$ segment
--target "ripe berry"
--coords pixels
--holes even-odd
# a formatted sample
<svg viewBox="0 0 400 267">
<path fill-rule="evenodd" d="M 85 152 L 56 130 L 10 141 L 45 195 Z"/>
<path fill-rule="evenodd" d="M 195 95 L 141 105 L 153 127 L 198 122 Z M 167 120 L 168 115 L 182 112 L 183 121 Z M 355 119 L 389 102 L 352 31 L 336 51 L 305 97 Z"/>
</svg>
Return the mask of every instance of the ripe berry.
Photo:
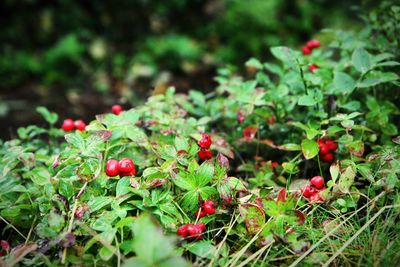
<svg viewBox="0 0 400 267">
<path fill-rule="evenodd" d="M 329 151 L 328 147 L 324 144 L 323 144 L 319 146 L 319 152 L 321 156 L 326 154 L 330 152 Z"/>
<path fill-rule="evenodd" d="M 202 150 L 198 151 L 198 155 L 201 160 L 207 160 L 212 158 L 212 151 L 208 149 L 200 149 Z"/>
<path fill-rule="evenodd" d="M 130 173 L 135 170 L 134 167 L 135 166 L 133 160 L 129 158 L 124 158 L 119 161 L 118 166 L 119 171 L 123 173 Z"/>
<path fill-rule="evenodd" d="M 312 52 L 310 48 L 306 46 L 303 46 L 301 50 L 302 50 L 303 55 L 310 55 L 311 53 Z"/>
<path fill-rule="evenodd" d="M 202 148 L 204 149 L 208 149 L 211 146 L 212 142 L 211 136 L 208 134 L 202 134 L 202 138 L 198 141 L 198 145 Z"/>
<path fill-rule="evenodd" d="M 326 143 L 327 148 L 332 151 L 335 151 L 338 147 L 337 143 L 332 140 L 326 140 L 325 145 Z"/>
<path fill-rule="evenodd" d="M 66 132 L 73 130 L 75 128 L 74 121 L 71 119 L 69 118 L 64 120 L 61 128 Z"/>
<path fill-rule="evenodd" d="M 204 223 L 200 223 L 196 225 L 201 231 L 202 233 L 206 228 L 206 227 Z"/>
<path fill-rule="evenodd" d="M 320 176 L 316 176 L 314 177 L 310 180 L 310 183 L 315 186 L 315 188 L 320 189 L 322 189 L 324 186 L 324 178 Z"/>
<path fill-rule="evenodd" d="M 106 172 L 107 176 L 112 177 L 114 177 L 118 175 L 119 173 L 118 161 L 114 159 L 109 159 L 106 164 Z"/>
<path fill-rule="evenodd" d="M 332 162 L 334 157 L 332 153 L 328 153 L 324 155 L 321 155 L 321 159 L 326 162 Z"/>
<path fill-rule="evenodd" d="M 196 239 L 202 239 L 202 237 L 201 235 L 203 227 L 198 225 L 189 224 L 187 227 L 188 235 L 190 237 Z"/>
<path fill-rule="evenodd" d="M 272 162 L 271 164 L 273 169 L 274 168 L 275 168 L 279 166 L 279 163 L 277 162 Z"/>
<path fill-rule="evenodd" d="M 188 231 L 188 224 L 184 225 L 178 228 L 178 229 L 176 233 L 182 237 L 183 237 L 183 238 L 188 236 L 189 232 Z"/>
<path fill-rule="evenodd" d="M 311 66 L 310 64 L 308 68 L 310 72 L 313 72 L 319 68 L 316 64 L 311 64 Z"/>
<path fill-rule="evenodd" d="M 203 208 L 204 212 L 208 214 L 209 215 L 211 215 L 215 213 L 215 208 L 211 205 L 203 205 Z"/>
<path fill-rule="evenodd" d="M 197 217 L 201 218 L 206 216 L 207 214 L 204 210 L 203 208 L 200 212 L 200 208 L 196 213 L 196 219 Z"/>
<path fill-rule="evenodd" d="M 84 121 L 80 120 L 76 120 L 74 123 L 75 128 L 80 131 L 84 131 L 86 127 L 86 125 Z"/>
<path fill-rule="evenodd" d="M 317 39 L 313 39 L 309 41 L 306 44 L 306 46 L 310 49 L 312 49 L 320 47 L 320 41 L 316 40 Z"/>
<path fill-rule="evenodd" d="M 130 176 L 134 176 L 136 174 L 136 170 L 134 169 L 128 172 L 121 172 L 119 173 L 120 177 Z"/>
<path fill-rule="evenodd" d="M 123 109 L 121 105 L 113 105 L 112 108 L 112 113 L 116 115 L 119 115 L 121 113 Z"/>
<path fill-rule="evenodd" d="M 308 198 L 315 194 L 316 192 L 315 188 L 309 185 L 304 185 L 301 189 L 301 193 L 302 193 L 304 197 Z"/>
</svg>

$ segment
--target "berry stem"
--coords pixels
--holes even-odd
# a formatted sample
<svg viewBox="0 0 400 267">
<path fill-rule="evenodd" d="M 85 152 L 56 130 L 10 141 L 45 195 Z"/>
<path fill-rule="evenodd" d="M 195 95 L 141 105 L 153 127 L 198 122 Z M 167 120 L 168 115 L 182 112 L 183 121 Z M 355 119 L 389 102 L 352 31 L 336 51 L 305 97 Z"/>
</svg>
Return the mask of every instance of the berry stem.
<svg viewBox="0 0 400 267">
<path fill-rule="evenodd" d="M 72 230 L 75 214 L 77 208 L 77 204 L 80 197 L 82 195 L 88 184 L 88 182 L 86 181 L 76 196 L 75 199 L 73 208 L 71 212 L 71 217 L 70 219 L 68 228 L 67 233 L 70 233 Z M 64 264 L 65 262 L 67 252 L 67 248 L 64 248 L 63 254 L 62 257 L 61 264 Z"/>
</svg>

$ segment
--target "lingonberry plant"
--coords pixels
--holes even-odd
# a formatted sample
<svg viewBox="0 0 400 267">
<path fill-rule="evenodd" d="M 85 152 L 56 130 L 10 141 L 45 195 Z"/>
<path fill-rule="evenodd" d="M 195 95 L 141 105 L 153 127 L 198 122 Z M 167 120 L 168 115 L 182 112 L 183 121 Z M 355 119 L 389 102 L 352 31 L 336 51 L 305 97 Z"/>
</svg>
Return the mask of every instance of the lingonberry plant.
<svg viewBox="0 0 400 267">
<path fill-rule="evenodd" d="M 170 87 L 165 94 L 150 97 L 145 104 L 122 112 L 122 108 L 113 106 L 112 112 L 98 115 L 87 125 L 81 120 L 66 119 L 59 130 L 56 125 L 59 116 L 43 108 L 37 108 L 50 127 L 29 126 L 18 129 L 18 138 L 1 143 L 0 218 L 4 227 L 2 231 L 1 265 L 58 265 L 189 266 L 190 262 L 212 266 L 235 266 L 296 265 L 302 261 L 307 265 L 329 264 L 333 262 L 337 265 L 369 264 L 371 255 L 396 255 L 380 263 L 394 263 L 398 258 L 399 238 L 398 221 L 400 158 L 398 127 L 399 80 L 396 71 L 399 64 L 391 54 L 376 51 L 365 33 L 331 32 L 319 41 L 311 39 L 303 48 L 273 47 L 269 50 L 277 61 L 265 62 L 252 58 L 245 65 L 253 70 L 246 79 L 226 69 L 219 70 L 215 92 L 206 94 L 193 90 L 187 94 L 178 94 Z M 392 242 L 382 239 L 381 231 L 392 237 Z"/>
</svg>

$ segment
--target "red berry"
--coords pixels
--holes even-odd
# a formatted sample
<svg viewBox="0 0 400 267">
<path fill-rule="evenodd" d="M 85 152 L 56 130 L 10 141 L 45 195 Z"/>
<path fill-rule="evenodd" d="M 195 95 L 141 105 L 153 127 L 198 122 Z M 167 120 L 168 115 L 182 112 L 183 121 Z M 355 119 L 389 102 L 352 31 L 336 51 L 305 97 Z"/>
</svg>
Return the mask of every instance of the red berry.
<svg viewBox="0 0 400 267">
<path fill-rule="evenodd" d="M 207 205 L 212 206 L 214 205 L 214 201 L 212 200 L 205 200 L 203 204 L 203 205 Z"/>
<path fill-rule="evenodd" d="M 198 141 L 198 145 L 202 148 L 204 149 L 208 149 L 211 146 L 212 142 L 211 136 L 208 134 L 202 134 L 202 138 Z"/>
<path fill-rule="evenodd" d="M 75 128 L 74 121 L 71 119 L 69 118 L 64 120 L 61 128 L 66 132 L 73 130 Z"/>
<path fill-rule="evenodd" d="M 316 64 L 311 64 L 311 66 L 310 64 L 308 68 L 310 72 L 313 72 L 319 68 Z"/>
<path fill-rule="evenodd" d="M 315 188 L 314 188 L 309 185 L 304 185 L 301 189 L 301 193 L 302 193 L 304 197 L 308 198 L 312 196 L 312 195 L 316 193 L 316 192 Z"/>
<path fill-rule="evenodd" d="M 112 177 L 114 177 L 118 175 L 119 173 L 118 161 L 114 159 L 109 159 L 106 164 L 106 172 L 107 176 Z"/>
<path fill-rule="evenodd" d="M 135 167 L 133 160 L 129 158 L 124 158 L 119 161 L 118 166 L 119 171 L 123 173 L 130 173 L 135 170 L 134 165 Z"/>
<path fill-rule="evenodd" d="M 200 218 L 205 217 L 207 214 L 204 210 L 203 208 L 200 212 L 200 208 L 196 213 L 196 219 L 197 217 Z"/>
<path fill-rule="evenodd" d="M 334 157 L 332 153 L 328 153 L 324 155 L 322 155 L 320 156 L 323 161 L 328 162 L 332 162 Z"/>
<path fill-rule="evenodd" d="M 116 115 L 119 115 L 121 113 L 123 109 L 121 105 L 113 105 L 112 108 L 112 113 Z"/>
<path fill-rule="evenodd" d="M 202 226 L 190 224 L 187 226 L 188 236 L 195 239 L 202 239 L 201 232 L 202 234 Z"/>
<path fill-rule="evenodd" d="M 177 232 L 176 233 L 182 237 L 184 237 L 188 236 L 189 232 L 188 231 L 188 224 L 187 224 L 185 225 L 184 225 L 178 228 Z"/>
<path fill-rule="evenodd" d="M 202 233 L 206 228 L 206 227 L 204 223 L 200 223 L 196 225 L 201 231 Z"/>
<path fill-rule="evenodd" d="M 130 176 L 134 176 L 136 174 L 136 170 L 134 168 L 132 171 L 126 172 L 121 172 L 119 173 L 120 177 Z"/>
<path fill-rule="evenodd" d="M 319 152 L 321 156 L 326 154 L 330 152 L 329 151 L 328 147 L 324 144 L 320 145 L 319 146 Z"/>
<path fill-rule="evenodd" d="M 313 39 L 309 41 L 306 44 L 306 46 L 310 49 L 312 49 L 320 47 L 321 44 L 319 43 L 321 42 L 315 39 Z"/>
<path fill-rule="evenodd" d="M 246 141 L 252 141 L 254 138 L 257 132 L 257 129 L 252 126 L 247 126 L 243 131 L 243 136 Z"/>
<path fill-rule="evenodd" d="M 202 150 L 198 151 L 198 155 L 201 160 L 207 160 L 212 158 L 212 151 L 208 149 L 200 149 Z"/>
<path fill-rule="evenodd" d="M 276 120 L 275 116 L 272 116 L 267 119 L 267 123 L 270 125 L 274 125 Z"/>
<path fill-rule="evenodd" d="M 338 147 L 337 143 L 332 140 L 326 140 L 326 144 L 327 148 L 331 151 L 335 151 Z"/>
<path fill-rule="evenodd" d="M 214 209 L 213 205 L 208 205 L 204 204 L 203 207 L 204 212 L 208 214 L 209 215 L 211 215 L 215 213 L 215 207 Z"/>
<path fill-rule="evenodd" d="M 84 121 L 82 120 L 76 120 L 74 123 L 75 128 L 80 131 L 84 131 L 86 127 L 86 125 Z"/>
<path fill-rule="evenodd" d="M 310 183 L 316 187 L 314 188 L 321 189 L 324 187 L 324 178 L 320 176 L 316 176 L 312 178 L 311 177 Z"/>
<path fill-rule="evenodd" d="M 277 162 L 272 162 L 271 164 L 273 168 L 275 168 L 279 166 L 279 163 Z"/>
<path fill-rule="evenodd" d="M 312 52 L 310 48 L 306 46 L 303 46 L 301 50 L 302 50 L 303 55 L 310 55 L 311 53 Z"/>
</svg>

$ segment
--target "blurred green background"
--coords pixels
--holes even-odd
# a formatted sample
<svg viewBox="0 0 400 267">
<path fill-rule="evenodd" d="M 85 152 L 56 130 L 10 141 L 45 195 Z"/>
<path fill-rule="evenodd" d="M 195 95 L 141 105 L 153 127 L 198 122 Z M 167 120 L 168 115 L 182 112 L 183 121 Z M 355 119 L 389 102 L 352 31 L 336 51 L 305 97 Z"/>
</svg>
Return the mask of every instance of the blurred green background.
<svg viewBox="0 0 400 267">
<path fill-rule="evenodd" d="M 0 89 L 0 118 L 3 126 L 1 137 L 10 136 L 16 126 L 41 121 L 34 111 L 35 106 L 43 105 L 59 113 L 61 119 L 68 117 L 90 120 L 96 114 L 109 111 L 112 104 L 119 103 L 128 108 L 144 101 L 148 95 L 162 92 L 170 85 L 176 86 L 179 92 L 195 89 L 206 91 L 212 90 L 214 77 L 217 68 L 228 64 L 241 67 L 249 57 L 268 58 L 268 46 L 280 45 L 298 47 L 325 27 L 348 29 L 360 27 L 361 23 L 358 8 L 371 5 L 372 1 L 363 2 L 352 0 L 295 0 L 291 1 L 279 0 L 134 0 L 117 1 L 105 0 L 55 0 L 51 1 L 29 0 L 2 0 L 0 6 L 0 52 Z"/>
</svg>

